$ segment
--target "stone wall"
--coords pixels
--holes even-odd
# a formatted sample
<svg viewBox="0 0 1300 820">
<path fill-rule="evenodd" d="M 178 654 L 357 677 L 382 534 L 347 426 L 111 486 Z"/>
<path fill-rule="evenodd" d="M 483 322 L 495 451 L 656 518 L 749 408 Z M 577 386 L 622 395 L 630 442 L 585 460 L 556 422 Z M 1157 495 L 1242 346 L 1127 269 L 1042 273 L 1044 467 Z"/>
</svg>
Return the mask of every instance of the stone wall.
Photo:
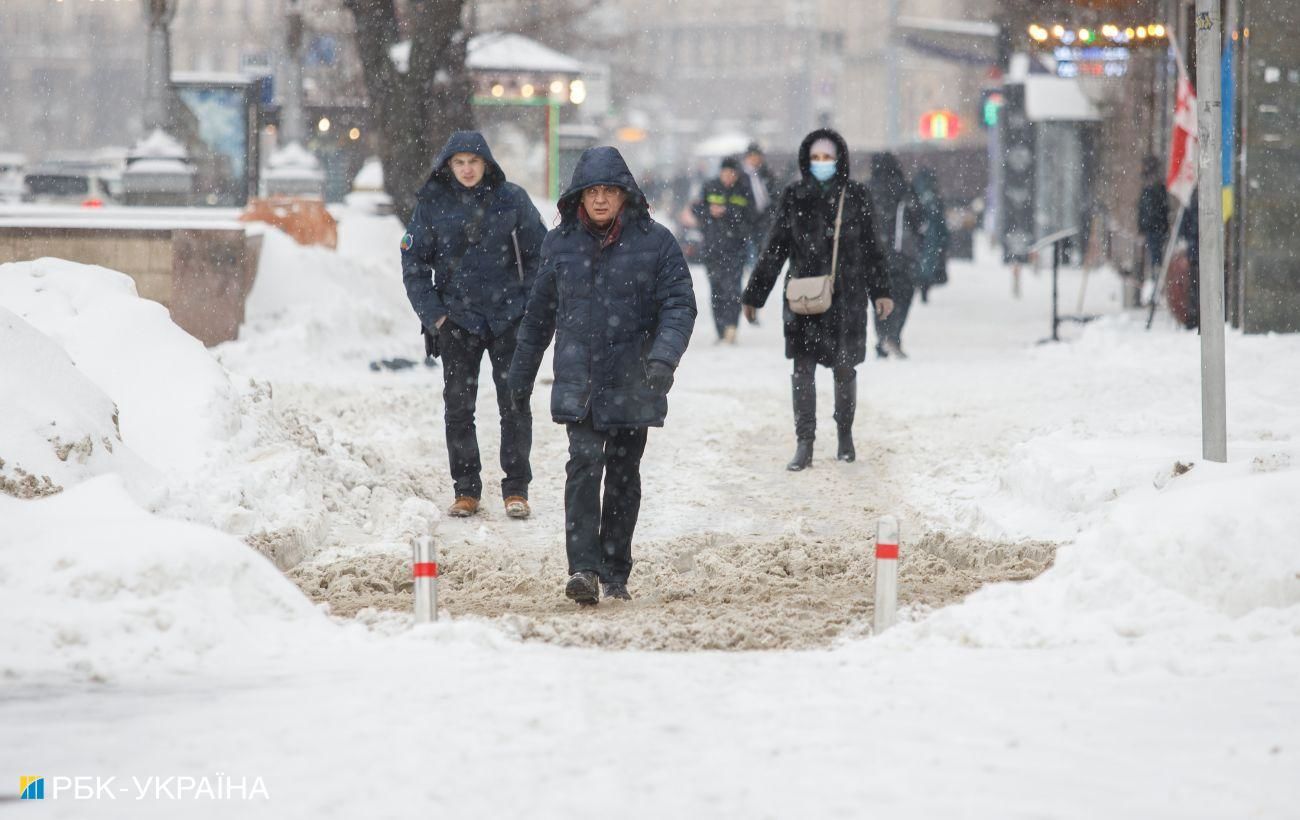
<svg viewBox="0 0 1300 820">
<path fill-rule="evenodd" d="M 133 278 L 140 296 L 164 304 L 179 327 L 209 346 L 236 338 L 244 313 L 244 306 L 256 274 L 262 237 L 247 232 L 243 226 L 167 228 L 84 225 L 30 225 L 31 220 L 0 220 L 0 263 L 55 257 L 81 263 L 98 265 L 125 273 Z"/>
</svg>

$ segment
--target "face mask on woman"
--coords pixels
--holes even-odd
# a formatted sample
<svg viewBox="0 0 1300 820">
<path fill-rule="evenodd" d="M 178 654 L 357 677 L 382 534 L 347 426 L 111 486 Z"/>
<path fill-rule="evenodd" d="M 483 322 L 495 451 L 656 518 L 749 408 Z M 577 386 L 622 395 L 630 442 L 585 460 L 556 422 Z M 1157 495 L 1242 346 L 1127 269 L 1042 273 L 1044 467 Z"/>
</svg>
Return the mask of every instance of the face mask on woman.
<svg viewBox="0 0 1300 820">
<path fill-rule="evenodd" d="M 831 179 L 835 175 L 837 164 L 836 160 L 829 160 L 825 161 L 810 161 L 810 172 L 814 178 L 821 182 L 825 182 Z"/>
</svg>

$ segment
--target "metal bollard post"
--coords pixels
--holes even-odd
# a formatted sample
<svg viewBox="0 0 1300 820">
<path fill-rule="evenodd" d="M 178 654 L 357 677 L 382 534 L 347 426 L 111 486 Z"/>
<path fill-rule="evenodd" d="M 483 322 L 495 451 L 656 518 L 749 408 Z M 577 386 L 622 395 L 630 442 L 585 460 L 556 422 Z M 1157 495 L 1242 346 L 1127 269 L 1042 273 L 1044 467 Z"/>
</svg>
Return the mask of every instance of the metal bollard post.
<svg viewBox="0 0 1300 820">
<path fill-rule="evenodd" d="M 897 596 L 897 561 L 899 553 L 899 526 L 895 517 L 887 515 L 879 518 L 877 531 L 874 618 L 874 633 L 878 635 L 896 622 Z"/>
<path fill-rule="evenodd" d="M 413 567 L 415 610 L 415 624 L 431 623 L 437 620 L 437 586 L 438 568 L 435 548 L 432 536 L 426 535 L 417 537 L 413 543 L 414 560 Z"/>
</svg>

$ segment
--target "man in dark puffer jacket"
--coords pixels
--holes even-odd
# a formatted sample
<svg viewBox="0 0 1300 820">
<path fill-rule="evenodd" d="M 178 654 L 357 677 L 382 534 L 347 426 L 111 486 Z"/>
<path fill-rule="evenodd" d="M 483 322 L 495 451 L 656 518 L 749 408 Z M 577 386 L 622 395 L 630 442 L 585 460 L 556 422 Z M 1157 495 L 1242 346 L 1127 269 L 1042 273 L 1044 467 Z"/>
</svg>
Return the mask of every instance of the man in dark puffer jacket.
<svg viewBox="0 0 1300 820">
<path fill-rule="evenodd" d="M 570 574 L 565 595 L 583 605 L 596 604 L 603 590 L 605 597 L 628 599 L 627 583 L 632 565 L 631 542 L 639 511 L 641 490 L 639 469 L 649 427 L 664 424 L 673 374 L 689 342 L 697 311 L 690 275 L 681 251 L 671 233 L 649 217 L 646 201 L 619 152 L 610 146 L 587 149 L 578 160 L 570 187 L 559 200 L 560 226 L 548 233 L 542 245 L 542 263 L 520 330 L 508 380 L 516 406 L 527 406 L 544 351 L 555 337 L 554 382 L 551 398 L 552 419 L 567 426 L 570 453 L 565 494 L 566 542 Z"/>
<path fill-rule="evenodd" d="M 512 407 L 505 376 L 514 352 L 516 333 L 537 270 L 540 247 L 546 229 L 525 190 L 507 181 L 479 132 L 455 132 L 436 159 L 429 179 L 418 195 L 418 203 L 402 244 L 403 279 L 412 305 L 443 359 L 446 440 L 456 499 L 447 513 L 458 518 L 477 513 L 482 486 L 475 420 L 479 373 L 484 352 L 491 360 L 501 422 L 500 460 L 504 475 L 502 489 L 506 512 L 512 518 L 528 518 L 532 421 L 529 409 Z"/>
</svg>

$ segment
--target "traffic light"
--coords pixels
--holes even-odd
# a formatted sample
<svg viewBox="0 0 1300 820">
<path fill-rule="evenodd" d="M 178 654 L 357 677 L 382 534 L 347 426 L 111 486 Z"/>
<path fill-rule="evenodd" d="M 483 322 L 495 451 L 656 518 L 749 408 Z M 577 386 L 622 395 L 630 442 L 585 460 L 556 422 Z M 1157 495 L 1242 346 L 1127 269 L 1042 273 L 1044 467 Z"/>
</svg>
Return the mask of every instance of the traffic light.
<svg viewBox="0 0 1300 820">
<path fill-rule="evenodd" d="M 955 139 L 961 131 L 961 120 L 952 110 L 940 109 L 923 114 L 920 121 L 920 135 L 922 139 L 931 140 L 946 140 Z"/>
<path fill-rule="evenodd" d="M 1005 98 L 1000 89 L 986 89 L 981 92 L 981 122 L 983 127 L 987 129 L 996 128 L 998 124 L 1001 110 L 1005 102 Z"/>
</svg>

